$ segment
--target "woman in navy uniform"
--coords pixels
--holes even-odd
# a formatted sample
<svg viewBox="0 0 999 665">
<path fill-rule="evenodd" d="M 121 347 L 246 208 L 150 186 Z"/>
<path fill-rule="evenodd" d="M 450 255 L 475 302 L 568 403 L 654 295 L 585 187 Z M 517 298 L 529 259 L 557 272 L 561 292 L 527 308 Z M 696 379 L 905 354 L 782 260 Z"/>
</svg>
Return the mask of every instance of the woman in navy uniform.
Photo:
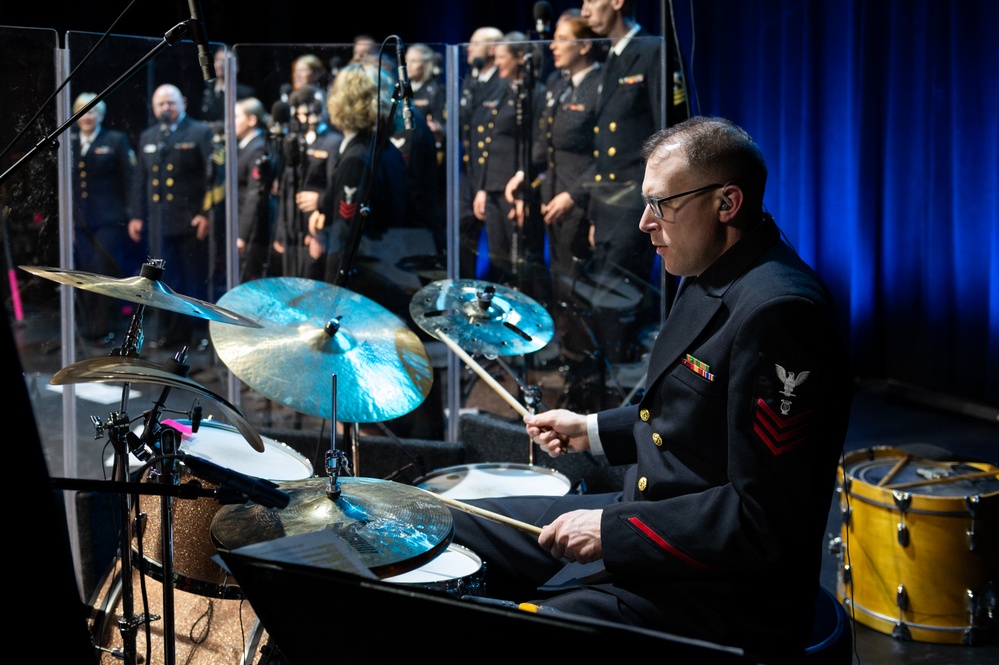
<svg viewBox="0 0 999 665">
<path fill-rule="evenodd" d="M 276 226 L 273 248 L 281 260 L 280 275 L 323 280 L 325 275 L 325 260 L 318 260 L 310 255 L 308 219 L 316 210 L 321 196 L 331 183 L 338 159 L 339 146 L 344 137 L 340 130 L 330 125 L 324 106 L 326 93 L 313 86 L 307 85 L 291 94 L 289 98 L 293 119 L 291 132 L 284 137 L 283 162 L 280 177 Z"/>
<path fill-rule="evenodd" d="M 495 89 L 493 99 L 483 100 L 484 117 L 477 123 L 482 149 L 479 153 L 477 179 L 473 184 L 472 210 L 475 217 L 484 224 L 488 243 L 490 270 L 489 280 L 519 289 L 537 300 L 546 302 L 547 274 L 543 259 L 544 235 L 543 224 L 537 219 L 517 221 L 512 205 L 505 196 L 508 183 L 517 172 L 525 169 L 542 114 L 544 99 L 544 86 L 533 74 L 531 46 L 523 33 L 511 32 L 494 47 L 494 60 L 500 77 L 507 85 Z"/>
<path fill-rule="evenodd" d="M 118 279 L 137 275 L 144 258 L 142 246 L 128 238 L 126 227 L 129 219 L 129 199 L 136 162 L 135 154 L 126 133 L 103 127 L 106 110 L 105 101 L 99 101 L 78 119 L 71 135 L 73 163 L 73 185 L 74 253 L 75 269 Z M 78 291 L 81 335 L 89 341 L 110 341 L 115 335 L 117 326 L 125 324 L 121 311 L 122 303 L 84 291 Z M 73 107 L 74 115 L 97 97 L 94 93 L 85 92 L 76 97 Z"/>
<path fill-rule="evenodd" d="M 682 277 L 678 295 L 652 348 L 645 394 L 639 403 L 586 415 L 558 409 L 524 417 L 527 433 L 552 456 L 585 451 L 605 455 L 610 464 L 630 466 L 620 493 L 470 500 L 471 505 L 541 527 L 540 535 L 454 509 L 455 542 L 470 548 L 484 559 L 488 596 L 515 601 L 528 600 L 548 608 L 738 647 L 765 663 L 800 656 L 810 636 L 828 515 L 852 399 L 853 376 L 831 296 L 814 271 L 782 239 L 780 230 L 762 206 L 768 168 L 755 142 L 742 129 L 723 119 L 696 117 L 653 135 L 642 152 L 648 161 L 642 187 L 646 208 L 638 224 L 670 273 Z"/>
<path fill-rule="evenodd" d="M 573 286 L 592 256 L 590 239 L 591 225 L 587 213 L 590 186 L 593 176 L 594 125 L 596 121 L 596 101 L 600 80 L 599 43 L 578 10 L 566 10 L 557 21 L 550 48 L 556 68 L 547 87 L 540 126 L 535 139 L 532 157 L 535 169 L 540 175 L 535 182 L 540 191 L 538 216 L 544 223 L 548 238 L 553 305 L 551 311 L 562 352 L 577 358 L 591 345 L 580 318 L 573 310 Z M 523 219 L 523 205 L 515 199 L 524 187 L 524 171 L 519 171 L 507 185 L 506 199 L 515 205 L 518 220 Z"/>
</svg>

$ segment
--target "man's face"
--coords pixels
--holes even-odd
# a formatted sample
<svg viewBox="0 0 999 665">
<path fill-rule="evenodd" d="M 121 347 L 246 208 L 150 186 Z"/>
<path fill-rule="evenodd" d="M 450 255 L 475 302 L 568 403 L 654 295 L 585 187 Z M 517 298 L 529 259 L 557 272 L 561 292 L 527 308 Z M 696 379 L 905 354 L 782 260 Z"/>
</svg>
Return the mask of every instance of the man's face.
<svg viewBox="0 0 999 665">
<path fill-rule="evenodd" d="M 220 50 L 215 53 L 214 60 L 214 69 L 216 78 L 223 79 L 225 74 L 225 51 Z"/>
<path fill-rule="evenodd" d="M 249 117 L 243 110 L 241 106 L 237 104 L 234 111 L 234 125 L 236 137 L 241 140 L 246 137 L 251 127 Z"/>
<path fill-rule="evenodd" d="M 697 276 L 727 249 L 725 225 L 719 222 L 714 201 L 721 188 L 686 195 L 659 205 L 663 217 L 657 219 L 647 204 L 639 223 L 639 229 L 647 234 L 668 273 L 677 276 Z M 687 167 L 682 145 L 661 145 L 647 162 L 642 192 L 648 198 L 658 198 L 670 196 L 713 184 L 709 176 L 692 173 Z"/>
<path fill-rule="evenodd" d="M 176 88 L 166 87 L 162 87 L 157 89 L 153 96 L 152 105 L 154 116 L 162 122 L 166 118 L 171 124 L 176 122 L 186 107 L 184 99 Z"/>
<path fill-rule="evenodd" d="M 412 80 L 421 81 L 425 80 L 426 76 L 426 70 L 428 66 L 427 61 L 422 54 L 410 51 L 405 54 L 405 62 L 407 69 L 407 73 Z"/>
<path fill-rule="evenodd" d="M 616 14 L 613 0 L 583 0 L 581 8 L 581 16 L 586 19 L 591 29 L 600 36 L 605 36 L 609 34 L 613 20 Z"/>
<path fill-rule="evenodd" d="M 479 58 L 488 63 L 491 59 L 495 41 L 487 40 L 484 38 L 483 33 L 476 31 L 471 37 L 469 44 L 467 48 L 466 61 L 471 66 L 475 59 Z"/>
</svg>

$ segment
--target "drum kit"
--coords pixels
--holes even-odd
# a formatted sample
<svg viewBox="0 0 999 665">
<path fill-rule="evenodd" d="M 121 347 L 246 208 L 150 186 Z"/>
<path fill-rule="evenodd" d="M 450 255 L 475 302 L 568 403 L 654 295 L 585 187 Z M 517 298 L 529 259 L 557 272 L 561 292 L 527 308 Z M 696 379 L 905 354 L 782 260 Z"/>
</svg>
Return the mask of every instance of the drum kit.
<svg viewBox="0 0 999 665">
<path fill-rule="evenodd" d="M 359 476 L 333 438 L 324 473 L 316 476 L 310 462 L 285 444 L 261 436 L 234 405 L 188 376 L 187 346 L 165 363 L 141 359 L 143 310 L 148 306 L 206 319 L 217 356 L 244 383 L 267 398 L 302 413 L 348 425 L 393 419 L 416 409 L 428 395 L 434 376 L 420 338 L 389 310 L 343 287 L 299 278 L 262 278 L 234 287 L 213 304 L 178 294 L 163 283 L 164 262 L 149 258 L 137 277 L 117 279 L 79 271 L 21 265 L 22 269 L 40 277 L 138 305 L 121 343 L 109 356 L 78 361 L 52 375 L 52 385 L 92 382 L 122 384 L 121 408 L 102 422 L 91 416 L 99 439 L 107 433 L 114 450 L 113 480 L 100 482 L 64 480 L 64 489 L 95 489 L 120 495 L 120 531 L 118 584 L 120 649 L 97 648 L 130 665 L 138 662 L 135 634 L 157 616 L 134 614 L 134 588 L 119 581 L 148 575 L 162 583 L 164 663 L 174 663 L 174 591 L 223 600 L 242 598 L 240 587 L 217 554 L 286 537 L 320 532 L 345 544 L 352 558 L 378 578 L 458 595 L 483 594 L 482 563 L 475 554 L 451 542 L 453 527 L 448 505 L 536 533 L 537 528 L 477 509 L 457 500 L 522 493 L 558 495 L 569 493 L 569 480 L 554 470 L 529 465 L 497 464 L 446 468 L 413 485 Z M 521 415 L 529 412 L 473 360 L 472 353 L 490 357 L 528 354 L 545 346 L 553 335 L 552 319 L 540 304 L 505 286 L 474 280 L 438 280 L 420 289 L 411 300 L 410 314 L 421 328 L 450 347 Z M 200 402 L 180 420 L 164 418 L 168 393 L 175 388 L 212 401 L 228 423 L 203 418 Z M 158 384 L 163 392 L 135 429 L 127 413 L 132 383 Z M 457 580 L 446 573 L 453 564 L 461 570 Z M 143 463 L 137 475 L 129 461 Z"/>
</svg>

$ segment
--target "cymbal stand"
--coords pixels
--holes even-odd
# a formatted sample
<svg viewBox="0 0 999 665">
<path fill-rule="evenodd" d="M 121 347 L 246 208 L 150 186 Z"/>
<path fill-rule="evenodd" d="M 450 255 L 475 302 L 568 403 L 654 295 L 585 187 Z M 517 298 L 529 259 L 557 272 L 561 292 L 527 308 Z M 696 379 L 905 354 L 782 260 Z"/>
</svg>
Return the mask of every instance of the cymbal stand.
<svg viewBox="0 0 999 665">
<path fill-rule="evenodd" d="M 145 416 L 142 438 L 130 432 L 133 451 L 138 451 L 137 456 L 148 458 L 154 454 L 159 460 L 148 478 L 151 483 L 179 485 L 179 471 L 177 465 L 177 454 L 179 450 L 179 433 L 171 427 L 161 427 L 159 418 L 171 389 L 168 385 L 163 388 L 159 398 Z M 173 503 L 171 494 L 165 493 L 160 496 L 161 557 L 162 561 L 164 665 L 173 665 L 176 659 L 174 606 L 173 559 Z M 175 373 L 186 377 L 188 367 L 185 363 L 189 349 L 185 345 L 172 361 L 176 364 Z M 129 576 L 126 582 L 127 587 L 131 584 Z"/>
<path fill-rule="evenodd" d="M 337 498 L 340 494 L 340 488 L 338 480 L 341 472 L 351 475 L 350 461 L 346 458 L 346 453 L 336 447 L 337 409 L 337 374 L 332 374 L 332 401 L 331 410 L 332 416 L 331 439 L 331 446 L 326 455 L 326 467 L 330 482 L 327 492 L 330 498 Z M 355 467 L 357 459 L 356 431 L 354 432 L 352 445 Z M 345 441 L 347 437 L 347 431 L 350 424 L 345 424 Z"/>
<path fill-rule="evenodd" d="M 528 387 L 523 388 L 525 406 L 532 415 L 537 412 L 537 406 L 541 404 L 541 392 L 539 386 L 533 385 Z M 528 464 L 534 466 L 534 450 L 535 444 L 533 439 L 528 437 L 529 454 L 528 455 Z"/>
<path fill-rule="evenodd" d="M 137 660 L 136 647 L 136 636 L 138 625 L 159 617 L 134 616 L 134 597 L 131 581 L 133 575 L 130 552 L 132 536 L 132 500 L 129 492 L 121 492 L 119 502 L 121 538 L 119 545 L 119 556 L 121 564 L 122 594 L 122 613 L 118 620 L 118 626 L 122 639 L 122 658 L 126 665 L 135 665 Z M 130 389 L 130 383 L 124 383 L 118 412 L 110 414 L 106 424 L 100 422 L 95 416 L 91 417 L 95 430 L 95 439 L 100 439 L 106 430 L 114 452 L 113 481 L 127 484 L 129 480 L 129 455 L 134 443 L 134 435 L 130 436 L 130 422 L 127 414 Z M 120 347 L 116 348 L 113 353 L 124 357 L 137 356 L 142 342 L 142 323 L 145 306 L 140 304 L 135 310 Z M 137 449 L 136 456 L 141 456 L 141 451 Z"/>
</svg>

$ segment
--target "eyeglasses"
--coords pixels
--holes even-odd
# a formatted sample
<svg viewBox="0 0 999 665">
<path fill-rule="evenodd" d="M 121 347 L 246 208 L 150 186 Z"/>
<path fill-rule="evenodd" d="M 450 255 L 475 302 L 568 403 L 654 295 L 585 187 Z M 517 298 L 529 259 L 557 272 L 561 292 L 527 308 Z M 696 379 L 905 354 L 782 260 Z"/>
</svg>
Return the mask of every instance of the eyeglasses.
<svg viewBox="0 0 999 665">
<path fill-rule="evenodd" d="M 726 186 L 721 184 L 712 184 L 681 193 L 660 198 L 650 198 L 642 194 L 642 199 L 647 206 L 654 217 L 659 219 L 663 218 L 661 207 L 662 203 L 682 197 L 697 193 Z"/>
</svg>

